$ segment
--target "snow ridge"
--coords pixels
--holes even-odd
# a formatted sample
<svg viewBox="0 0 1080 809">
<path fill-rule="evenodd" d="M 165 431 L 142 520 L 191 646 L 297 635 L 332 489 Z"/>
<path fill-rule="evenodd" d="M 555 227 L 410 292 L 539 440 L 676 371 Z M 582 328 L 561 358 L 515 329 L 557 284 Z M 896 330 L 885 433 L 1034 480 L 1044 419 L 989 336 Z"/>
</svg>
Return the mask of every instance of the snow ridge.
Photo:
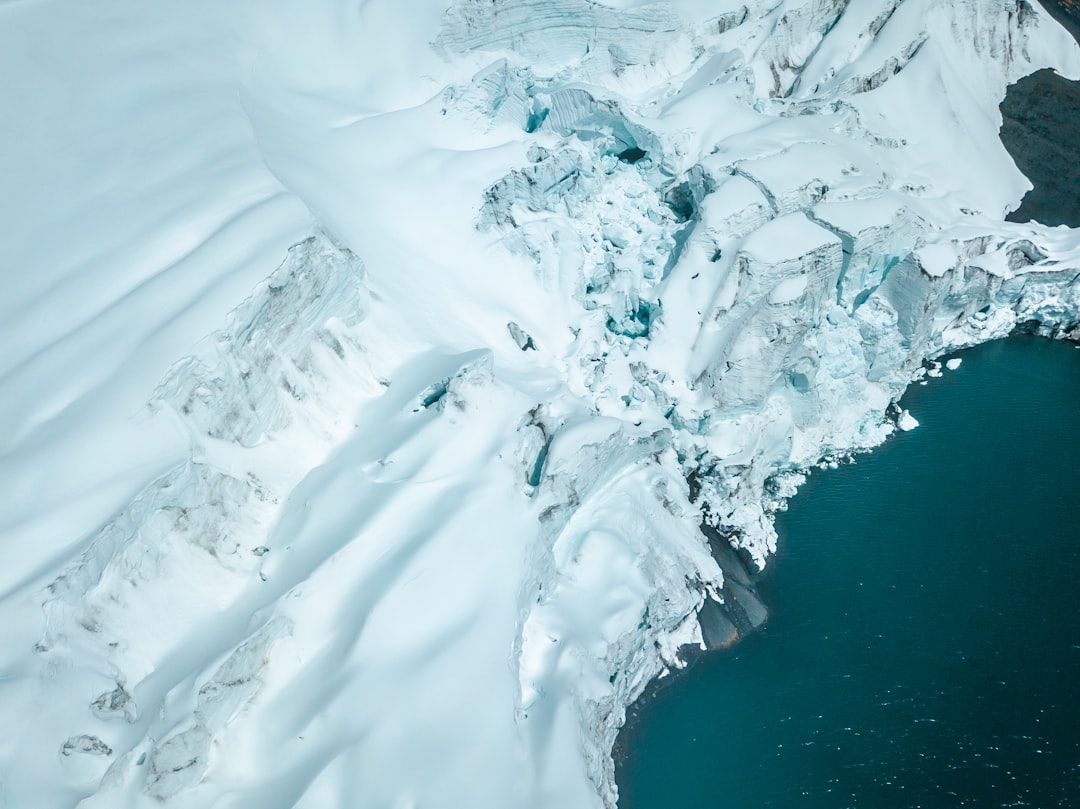
<svg viewBox="0 0 1080 809">
<path fill-rule="evenodd" d="M 267 163 L 324 223 L 207 336 L 160 379 L 140 417 L 166 421 L 188 447 L 181 462 L 153 475 L 104 525 L 84 526 L 68 554 L 23 574 L 2 605 L 13 622 L 40 630 L 32 652 L 12 644 L 0 649 L 9 678 L 0 699 L 27 730 L 20 746 L 5 740 L 0 804 L 99 807 L 301 806 L 614 807 L 617 797 L 611 751 L 627 708 L 651 679 L 681 665 L 679 647 L 704 641 L 701 622 L 748 584 L 733 558 L 763 567 L 776 547 L 772 518 L 812 466 L 873 445 L 918 422 L 894 403 L 938 356 L 1018 329 L 1080 337 L 1080 240 L 1073 230 L 1000 222 L 1026 187 L 997 138 L 997 104 L 1010 80 L 1046 65 L 1080 76 L 1080 53 L 1062 31 L 1024 0 L 918 0 L 739 2 L 618 3 L 461 0 L 410 19 L 370 3 L 349 24 L 388 35 L 367 66 L 391 65 L 403 102 L 363 85 L 376 100 L 362 108 L 345 69 L 320 86 L 305 61 L 273 63 L 295 82 L 275 95 L 251 78 L 250 122 Z M 421 78 L 388 56 L 435 44 Z"/>
</svg>

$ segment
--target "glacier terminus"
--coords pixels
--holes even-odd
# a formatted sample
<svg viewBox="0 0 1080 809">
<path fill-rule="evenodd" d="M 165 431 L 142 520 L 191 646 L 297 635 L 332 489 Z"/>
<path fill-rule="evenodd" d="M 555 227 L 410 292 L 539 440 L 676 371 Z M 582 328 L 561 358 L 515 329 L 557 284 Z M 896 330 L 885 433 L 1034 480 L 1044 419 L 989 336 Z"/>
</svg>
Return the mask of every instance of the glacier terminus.
<svg viewBox="0 0 1080 809">
<path fill-rule="evenodd" d="M 909 384 L 940 372 L 945 354 L 1017 331 L 1080 339 L 1080 234 L 1070 227 L 1006 221 L 1031 186 L 999 139 L 1006 87 L 1043 68 L 1080 80 L 1080 47 L 1035 0 L 414 0 L 241 0 L 164 5 L 119 1 L 25 0 L 0 4 L 1 214 L 7 233 L 0 306 L 0 708 L 0 807 L 46 809 L 232 808 L 611 809 L 618 800 L 611 750 L 627 709 L 653 679 L 684 665 L 681 647 L 729 643 L 765 620 L 750 579 L 777 550 L 773 518 L 810 468 L 874 446 L 918 420 L 895 405 Z"/>
</svg>

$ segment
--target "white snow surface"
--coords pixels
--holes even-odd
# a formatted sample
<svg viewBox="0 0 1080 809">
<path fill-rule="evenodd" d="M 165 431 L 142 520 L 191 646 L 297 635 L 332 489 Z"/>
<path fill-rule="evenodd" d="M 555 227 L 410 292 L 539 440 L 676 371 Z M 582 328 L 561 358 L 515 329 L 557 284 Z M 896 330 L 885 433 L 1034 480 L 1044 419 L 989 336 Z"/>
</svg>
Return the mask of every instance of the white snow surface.
<svg viewBox="0 0 1080 809">
<path fill-rule="evenodd" d="M 700 634 L 695 613 L 723 582 L 698 525 L 714 524 L 763 566 L 776 545 L 771 516 L 812 463 L 881 442 L 896 427 L 885 415 L 929 359 L 1024 327 L 1075 336 L 1080 309 L 1080 239 L 1074 230 L 1002 222 L 1029 186 L 998 140 L 999 104 L 1008 83 L 1046 65 L 1080 77 L 1077 46 L 1042 10 L 1021 0 L 807 0 L 644 3 L 577 0 L 429 0 L 184 2 L 25 0 L 0 4 L 0 170 L 7 251 L 0 277 L 0 621 L 0 807 L 425 807 L 613 807 L 618 796 L 610 752 L 627 705 Z"/>
</svg>

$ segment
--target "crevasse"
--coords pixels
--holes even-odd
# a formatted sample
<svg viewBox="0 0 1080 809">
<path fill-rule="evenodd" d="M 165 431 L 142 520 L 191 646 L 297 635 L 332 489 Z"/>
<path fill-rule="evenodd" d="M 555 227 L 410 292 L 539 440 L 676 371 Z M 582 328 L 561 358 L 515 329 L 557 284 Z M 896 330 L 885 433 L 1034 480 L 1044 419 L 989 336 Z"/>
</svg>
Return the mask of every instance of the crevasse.
<svg viewBox="0 0 1080 809">
<path fill-rule="evenodd" d="M 1078 49 L 1042 11 L 1020 0 L 865 2 L 607 4 L 463 1 L 410 18 L 375 2 L 343 22 L 321 11 L 287 29 L 258 13 L 227 20 L 232 30 L 254 31 L 241 87 L 253 145 L 283 191 L 304 202 L 317 226 L 256 289 L 197 305 L 215 328 L 168 360 L 137 418 L 154 422 L 184 447 L 174 464 L 144 472 L 135 491 L 101 500 L 104 521 L 72 520 L 43 534 L 51 552 L 15 578 L 0 607 L 27 630 L 0 651 L 9 682 L 0 699 L 25 733 L 2 749 L 0 803 L 48 807 L 233 806 L 615 806 L 611 749 L 627 708 L 651 678 L 680 665 L 679 647 L 718 632 L 717 603 L 748 598 L 731 629 L 759 620 L 739 566 L 765 566 L 776 545 L 771 519 L 811 465 L 882 442 L 897 424 L 894 402 L 936 356 L 1022 328 L 1075 339 L 1080 319 L 1080 243 L 1071 229 L 1002 222 L 1026 186 L 997 138 L 998 104 L 1008 83 L 1044 65 L 1080 75 Z M 8 454 L 27 466 L 47 462 L 31 427 Z M 320 71 L 283 55 L 282 41 L 320 61 Z M 389 71 L 385 85 L 365 84 L 363 66 Z M 368 36 L 364 54 L 328 31 Z M 14 360 L 16 369 L 45 367 L 31 354 Z M 422 52 L 419 68 L 393 55 Z"/>
</svg>

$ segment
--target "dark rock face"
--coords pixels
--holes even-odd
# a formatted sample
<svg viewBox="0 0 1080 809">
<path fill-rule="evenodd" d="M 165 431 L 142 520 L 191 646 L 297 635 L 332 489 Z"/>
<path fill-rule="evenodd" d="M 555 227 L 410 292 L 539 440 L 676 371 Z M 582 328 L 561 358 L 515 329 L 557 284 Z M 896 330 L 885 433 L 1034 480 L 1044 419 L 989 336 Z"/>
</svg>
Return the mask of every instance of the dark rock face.
<svg viewBox="0 0 1080 809">
<path fill-rule="evenodd" d="M 734 644 L 739 638 L 739 632 L 736 626 L 729 618 L 725 606 L 709 598 L 704 604 L 698 614 L 698 618 L 702 633 L 703 642 L 708 649 L 726 648 Z"/>
<path fill-rule="evenodd" d="M 1040 0 L 1040 3 L 1049 14 L 1053 17 L 1080 42 L 1080 0 Z"/>
<path fill-rule="evenodd" d="M 708 525 L 702 525 L 702 531 L 708 540 L 711 551 L 724 575 L 724 585 L 721 593 L 722 603 L 708 599 L 697 614 L 704 644 L 707 650 L 727 648 L 742 638 L 758 629 L 767 621 L 767 609 L 758 597 L 754 583 L 757 575 L 733 549 L 725 537 Z"/>
<path fill-rule="evenodd" d="M 1080 226 L 1080 163 L 1076 159 L 1076 133 L 1080 131 L 1080 82 L 1071 82 L 1046 68 L 1011 85 L 1000 108 L 1003 116 L 1001 139 L 1019 168 L 1035 187 L 1024 198 L 1019 208 L 1007 217 L 1008 221 L 1020 222 L 1035 221 L 1048 225 Z M 1076 0 L 1041 0 L 1045 9 L 1080 41 L 1080 2 Z"/>
<path fill-rule="evenodd" d="M 1010 221 L 1025 222 L 1034 220 L 1046 225 L 1080 226 L 1080 163 L 1076 159 L 1076 134 L 1080 129 L 1080 82 L 1068 81 L 1047 68 L 1020 80 L 1009 88 L 1001 107 L 1003 118 L 1001 138 L 1019 168 L 1035 186 L 1024 198 L 1020 207 L 1006 218 Z"/>
</svg>

